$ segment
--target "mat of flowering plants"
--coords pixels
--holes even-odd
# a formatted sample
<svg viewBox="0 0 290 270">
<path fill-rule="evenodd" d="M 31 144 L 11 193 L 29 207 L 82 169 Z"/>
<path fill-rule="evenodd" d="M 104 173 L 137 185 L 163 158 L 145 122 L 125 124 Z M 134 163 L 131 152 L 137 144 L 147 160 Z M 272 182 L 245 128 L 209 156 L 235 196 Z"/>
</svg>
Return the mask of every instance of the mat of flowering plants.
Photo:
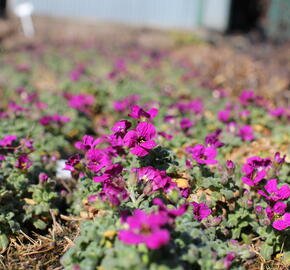
<svg viewBox="0 0 290 270">
<path fill-rule="evenodd" d="M 123 269 L 178 270 L 199 269 L 203 270 L 224 269 L 288 269 L 290 262 L 290 199 L 290 147 L 290 107 L 278 107 L 271 101 L 257 94 L 254 89 L 240 89 L 241 95 L 232 98 L 225 89 L 202 89 L 198 76 L 190 76 L 192 66 L 183 61 L 172 61 L 168 51 L 149 50 L 135 45 L 110 45 L 99 42 L 57 42 L 32 44 L 0 52 L 0 269 L 43 269 L 102 270 Z"/>
</svg>

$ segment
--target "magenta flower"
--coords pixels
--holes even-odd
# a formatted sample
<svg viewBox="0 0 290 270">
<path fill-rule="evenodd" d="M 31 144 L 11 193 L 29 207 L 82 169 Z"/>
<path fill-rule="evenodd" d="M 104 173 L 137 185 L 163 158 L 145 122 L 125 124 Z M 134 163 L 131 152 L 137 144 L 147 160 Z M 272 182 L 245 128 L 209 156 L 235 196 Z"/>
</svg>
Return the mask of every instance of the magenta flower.
<svg viewBox="0 0 290 270">
<path fill-rule="evenodd" d="M 226 163 L 226 168 L 228 176 L 232 176 L 234 173 L 235 169 L 235 165 L 233 161 L 229 160 L 227 160 Z"/>
<path fill-rule="evenodd" d="M 216 164 L 218 161 L 214 159 L 217 155 L 217 152 L 215 148 L 213 147 L 206 147 L 200 144 L 197 145 L 193 147 L 187 147 L 186 151 L 192 154 L 192 158 L 198 163 L 200 164 L 204 164 L 209 165 Z"/>
<path fill-rule="evenodd" d="M 28 157 L 27 155 L 21 155 L 17 160 L 15 164 L 15 167 L 22 170 L 28 169 L 32 164 L 32 163 Z"/>
<path fill-rule="evenodd" d="M 13 135 L 10 135 L 6 136 L 2 139 L 0 141 L 0 146 L 3 147 L 11 147 L 13 143 L 13 142 L 17 140 L 17 136 Z"/>
<path fill-rule="evenodd" d="M 269 179 L 264 187 L 268 194 L 261 190 L 258 190 L 258 193 L 266 198 L 267 200 L 274 201 L 282 200 L 287 199 L 290 197 L 290 189 L 288 185 L 284 185 L 279 188 L 277 188 L 277 179 Z"/>
<path fill-rule="evenodd" d="M 63 170 L 67 170 L 71 172 L 77 172 L 76 168 L 80 165 L 81 159 L 81 158 L 79 154 L 73 154 L 75 155 L 70 156 L 66 162 L 65 161 L 65 166 Z"/>
<path fill-rule="evenodd" d="M 225 123 L 229 122 L 229 121 L 231 117 L 231 111 L 226 109 L 226 110 L 219 111 L 217 114 L 218 115 L 218 119 L 222 122 Z"/>
<path fill-rule="evenodd" d="M 224 263 L 224 267 L 227 269 L 229 269 L 231 266 L 234 259 L 236 258 L 236 254 L 233 252 L 231 252 L 227 254 L 223 261 Z"/>
<path fill-rule="evenodd" d="M 280 117 L 284 115 L 285 111 L 286 110 L 282 107 L 278 108 L 268 111 L 270 112 L 268 113 L 272 116 L 276 117 Z"/>
<path fill-rule="evenodd" d="M 280 164 L 279 165 L 284 163 L 286 158 L 286 155 L 283 155 L 283 157 L 281 157 L 280 152 L 276 152 L 278 153 L 275 153 L 274 160 L 276 164 Z"/>
<path fill-rule="evenodd" d="M 283 218 L 274 221 L 272 225 L 275 229 L 279 230 L 279 231 L 287 229 L 289 226 L 290 228 L 290 213 L 286 213 L 281 217 Z"/>
<path fill-rule="evenodd" d="M 137 174 L 136 175 L 138 180 L 143 182 L 146 186 L 144 192 L 145 194 L 150 195 L 151 193 L 161 189 L 167 192 L 176 186 L 176 185 L 166 173 L 165 171 L 161 171 L 157 169 L 150 166 L 147 167 L 139 168 L 133 168 L 132 171 Z"/>
<path fill-rule="evenodd" d="M 136 130 L 132 130 L 128 132 L 125 136 L 123 140 L 125 146 L 126 146 L 133 149 L 130 150 L 131 153 L 140 157 L 147 155 L 151 149 L 155 147 L 157 145 L 153 139 L 154 139 L 156 135 L 156 131 L 154 126 L 151 124 L 146 122 L 142 122 L 137 125 Z"/>
<path fill-rule="evenodd" d="M 160 198 L 156 198 L 153 200 L 153 204 L 158 206 L 159 208 L 159 213 L 164 213 L 168 218 L 170 222 L 170 223 L 174 222 L 175 218 L 181 216 L 186 212 L 188 208 L 188 204 L 182 204 L 179 208 L 173 209 L 175 208 L 167 208 L 167 207 Z"/>
<path fill-rule="evenodd" d="M 219 139 L 219 137 L 222 131 L 221 129 L 217 129 L 216 131 L 207 135 L 205 139 L 205 144 L 208 146 L 215 147 L 213 148 L 218 148 L 224 146 L 224 142 L 223 144 Z"/>
<path fill-rule="evenodd" d="M 107 167 L 104 172 L 102 176 L 99 176 L 93 177 L 94 182 L 102 182 L 106 181 L 110 179 L 112 179 L 117 176 L 122 172 L 123 168 L 123 166 L 121 164 L 117 163 Z"/>
<path fill-rule="evenodd" d="M 268 158 L 263 159 L 257 156 L 255 156 L 247 159 L 247 163 L 243 166 L 242 171 L 247 175 L 243 177 L 242 176 L 242 181 L 246 184 L 250 186 L 255 186 L 265 177 L 267 173 L 267 169 L 271 168 L 272 164 L 271 160 Z"/>
<path fill-rule="evenodd" d="M 122 201 L 126 200 L 129 196 L 129 195 L 125 187 L 125 181 L 120 177 L 111 182 L 108 181 L 103 183 L 102 191 L 97 195 L 104 201 L 108 201 L 114 206 L 118 206 L 120 205 Z"/>
<path fill-rule="evenodd" d="M 182 130 L 186 130 L 193 126 L 193 123 L 189 120 L 191 119 L 189 119 L 185 117 L 186 118 L 182 118 L 182 120 L 180 122 L 180 127 Z"/>
<path fill-rule="evenodd" d="M 287 207 L 287 204 L 283 202 L 277 201 L 279 202 L 276 202 L 273 206 L 273 207 L 268 206 L 266 209 L 266 213 L 269 219 L 271 220 L 275 217 L 280 216 L 284 214 Z"/>
<path fill-rule="evenodd" d="M 107 154 L 98 149 L 91 149 L 86 153 L 86 157 L 88 161 L 87 165 L 88 169 L 96 173 L 100 171 L 103 168 L 109 165 L 111 165 L 111 160 Z"/>
<path fill-rule="evenodd" d="M 59 126 L 61 126 L 65 123 L 69 122 L 70 120 L 70 118 L 65 116 L 62 116 L 57 114 L 55 115 L 49 116 L 45 116 L 39 119 L 39 123 L 44 126 L 46 126 L 50 125 L 55 124 Z"/>
<path fill-rule="evenodd" d="M 254 140 L 253 130 L 251 126 L 247 125 L 245 125 L 239 129 L 239 135 L 243 141 L 250 141 Z"/>
<path fill-rule="evenodd" d="M 41 182 L 46 182 L 48 179 L 48 175 L 46 174 L 47 173 L 41 172 L 38 177 L 40 183 Z"/>
<path fill-rule="evenodd" d="M 248 106 L 250 102 L 253 102 L 255 98 L 255 93 L 253 91 L 249 90 L 250 91 L 244 90 L 239 97 L 239 98 L 241 105 L 246 106 Z"/>
<path fill-rule="evenodd" d="M 82 142 L 80 141 L 76 142 L 74 145 L 76 148 L 84 151 L 88 151 L 90 149 L 95 147 L 99 142 L 99 140 L 98 139 L 94 139 L 93 137 L 88 135 L 84 135 L 83 138 Z"/>
<path fill-rule="evenodd" d="M 142 118 L 153 119 L 158 113 L 158 109 L 154 108 L 153 108 L 148 111 L 147 112 L 137 105 L 133 105 L 131 109 L 131 113 L 127 115 L 133 118 L 140 120 Z"/>
<path fill-rule="evenodd" d="M 168 223 L 168 219 L 164 214 L 155 213 L 147 214 L 141 210 L 135 210 L 133 216 L 127 218 L 127 223 L 129 226 L 129 230 L 120 230 L 118 235 L 120 240 L 126 244 L 135 245 L 143 243 L 150 249 L 157 249 L 169 242 L 170 238 L 169 230 L 161 228 Z"/>
<path fill-rule="evenodd" d="M 68 105 L 71 107 L 76 109 L 82 112 L 87 114 L 89 113 L 89 109 L 95 102 L 95 98 L 92 96 L 88 94 L 77 94 L 79 95 L 74 95 L 70 97 Z"/>
<path fill-rule="evenodd" d="M 131 96 L 124 98 L 126 99 L 115 101 L 113 107 L 114 105 L 114 109 L 119 112 L 123 112 L 127 110 L 131 107 L 139 100 L 139 96 L 137 95 L 133 95 Z"/>
<path fill-rule="evenodd" d="M 211 210 L 206 204 L 194 202 L 190 202 L 190 203 L 193 207 L 193 212 L 194 218 L 200 221 L 208 217 L 212 212 Z"/>
</svg>

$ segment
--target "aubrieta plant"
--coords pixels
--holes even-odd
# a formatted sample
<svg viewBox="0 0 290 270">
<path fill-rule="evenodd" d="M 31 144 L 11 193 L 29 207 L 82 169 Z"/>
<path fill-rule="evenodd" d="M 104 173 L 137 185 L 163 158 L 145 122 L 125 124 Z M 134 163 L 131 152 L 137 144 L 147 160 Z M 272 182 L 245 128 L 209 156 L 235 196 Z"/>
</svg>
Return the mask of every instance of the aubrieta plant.
<svg viewBox="0 0 290 270">
<path fill-rule="evenodd" d="M 261 255 L 268 260 L 273 253 L 280 252 L 282 244 L 287 236 L 286 232 L 289 225 L 289 214 L 286 210 L 290 193 L 290 189 L 287 183 L 278 188 L 278 177 L 286 157 L 276 153 L 274 158 L 250 157 L 242 168 L 243 175 L 237 171 L 234 161 L 228 160 L 225 165 L 219 164 L 218 153 L 225 145 L 220 138 L 222 130 L 218 129 L 205 137 L 204 143 L 186 147 L 183 152 L 184 160 L 180 160 L 168 149 L 158 142 L 158 128 L 153 124 L 159 110 L 152 108 L 146 111 L 137 105 L 133 105 L 127 119 L 122 120 L 113 125 L 112 133 L 96 138 L 86 135 L 74 146 L 83 151 L 83 155 L 77 154 L 69 158 L 66 163 L 66 168 L 82 182 L 89 178 L 93 182 L 98 183 L 88 196 L 87 201 L 95 210 L 96 218 L 86 222 L 86 227 L 90 223 L 94 232 L 99 219 L 106 219 L 110 229 L 92 237 L 88 230 L 79 236 L 74 247 L 65 255 L 62 261 L 67 269 L 93 269 L 98 266 L 102 269 L 159 269 L 227 269 L 231 267 L 238 269 L 238 265 L 244 260 L 255 256 L 249 247 L 257 238 L 261 243 Z M 134 253 L 134 261 L 127 264 L 118 256 L 131 257 Z M 87 252 L 96 253 L 88 258 Z M 123 246 L 121 253 L 115 250 Z"/>
<path fill-rule="evenodd" d="M 205 82 L 188 62 L 172 60 L 168 51 L 150 50 L 133 44 L 126 46 L 97 43 L 60 42 L 56 44 L 37 44 L 0 55 L 0 62 L 4 67 L 0 77 L 0 249 L 3 253 L 22 231 L 33 238 L 32 231 L 44 236 L 51 228 L 54 219 L 64 226 L 68 224 L 61 219 L 60 215 L 71 215 L 81 220 L 78 238 L 62 257 L 61 264 L 67 270 L 95 270 L 128 269 L 132 270 L 193 269 L 209 270 L 216 269 L 246 269 L 246 263 L 276 261 L 279 257 L 285 265 L 289 262 L 289 229 L 290 225 L 289 200 L 290 195 L 289 180 L 290 173 L 289 160 L 289 127 L 290 113 L 289 108 L 275 104 L 251 90 L 242 91 L 238 98 L 232 98 L 226 89 L 211 89 L 211 82 Z"/>
</svg>

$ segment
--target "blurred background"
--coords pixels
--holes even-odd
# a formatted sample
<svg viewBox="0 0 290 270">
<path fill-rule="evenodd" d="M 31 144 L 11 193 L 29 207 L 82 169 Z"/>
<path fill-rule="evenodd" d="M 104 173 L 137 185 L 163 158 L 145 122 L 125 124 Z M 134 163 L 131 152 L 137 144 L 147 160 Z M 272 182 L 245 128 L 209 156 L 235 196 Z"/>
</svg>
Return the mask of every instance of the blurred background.
<svg viewBox="0 0 290 270">
<path fill-rule="evenodd" d="M 198 70 L 202 77 L 211 79 L 212 87 L 230 89 L 236 94 L 243 89 L 252 89 L 290 105 L 290 5 L 290 0 L 115 0 L 0 0 L 0 49 L 6 48 L 22 47 L 23 43 L 34 44 L 38 42 L 63 41 L 102 41 L 104 45 L 137 46 L 154 50 L 169 50 L 173 62 L 180 61 L 185 61 L 191 64 L 193 70 Z"/>
<path fill-rule="evenodd" d="M 31 10 L 26 12 L 31 13 L 34 18 L 33 22 L 35 27 L 39 32 L 44 31 L 43 25 L 48 24 L 53 28 L 60 19 L 68 18 L 77 21 L 85 21 L 91 23 L 95 21 L 121 23 L 129 25 L 140 26 L 153 27 L 165 29 L 177 29 L 188 30 L 207 29 L 216 31 L 220 33 L 251 33 L 254 39 L 263 40 L 269 38 L 281 41 L 290 37 L 290 0 L 170 0 L 59 0 L 0 0 L 1 34 L 2 38 L 15 30 L 15 25 L 10 25 L 6 22 L 16 15 L 21 18 L 21 10 L 17 10 L 21 4 L 27 4 L 31 5 Z M 21 23 L 26 23 L 24 18 Z"/>
</svg>

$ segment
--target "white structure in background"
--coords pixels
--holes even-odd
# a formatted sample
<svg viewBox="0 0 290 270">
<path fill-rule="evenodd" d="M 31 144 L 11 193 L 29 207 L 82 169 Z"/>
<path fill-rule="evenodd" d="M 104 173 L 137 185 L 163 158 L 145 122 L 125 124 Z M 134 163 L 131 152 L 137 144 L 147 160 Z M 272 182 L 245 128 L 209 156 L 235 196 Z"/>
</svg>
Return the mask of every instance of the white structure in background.
<svg viewBox="0 0 290 270">
<path fill-rule="evenodd" d="M 35 33 L 34 24 L 33 26 L 32 16 L 34 9 L 34 7 L 32 3 L 28 2 L 16 3 L 13 1 L 12 2 L 12 7 L 11 7 L 14 14 L 20 18 L 23 32 L 26 37 L 33 37 Z"/>
<path fill-rule="evenodd" d="M 34 6 L 36 15 L 43 15 L 53 17 L 63 17 L 90 20 L 112 21 L 136 25 L 155 26 L 165 28 L 172 28 L 191 29 L 203 27 L 219 31 L 225 31 L 228 25 L 229 15 L 231 0 L 29 0 Z M 12 0 L 16 3 L 20 3 L 24 0 Z"/>
</svg>

